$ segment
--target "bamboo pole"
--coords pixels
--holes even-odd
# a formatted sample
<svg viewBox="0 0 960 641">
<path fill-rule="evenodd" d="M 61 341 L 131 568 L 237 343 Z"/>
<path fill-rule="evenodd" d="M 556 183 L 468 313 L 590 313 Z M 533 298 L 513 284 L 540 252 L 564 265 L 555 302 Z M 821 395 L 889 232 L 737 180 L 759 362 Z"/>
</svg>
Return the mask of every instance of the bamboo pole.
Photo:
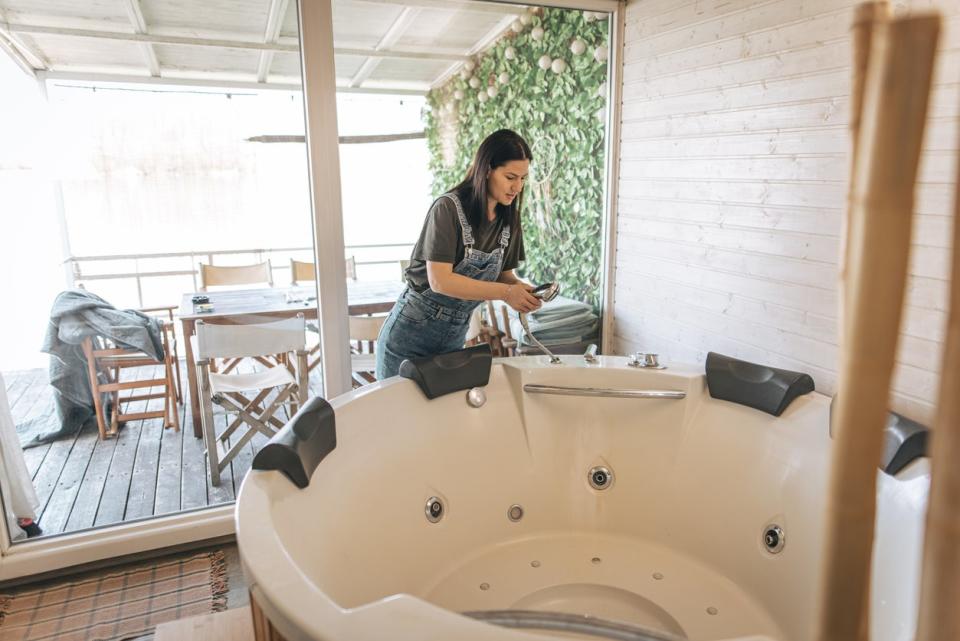
<svg viewBox="0 0 960 641">
<path fill-rule="evenodd" d="M 869 568 L 873 543 L 877 467 L 880 456 L 907 272 L 914 193 L 940 18 L 935 15 L 920 15 L 886 22 L 876 28 L 864 95 L 863 114 L 851 212 L 847 324 L 849 341 L 843 346 L 842 366 L 835 410 L 836 428 L 834 436 L 817 638 L 821 641 L 850 641 L 869 638 L 866 624 L 869 608 Z"/>
<path fill-rule="evenodd" d="M 950 298 L 950 308 L 941 374 L 938 404 L 931 441 L 931 484 L 927 513 L 919 617 L 916 641 L 960 640 L 960 462 L 960 377 L 960 162 L 958 162 L 955 190 Z"/>
<path fill-rule="evenodd" d="M 851 144 L 847 199 L 847 207 L 841 221 L 838 293 L 839 306 L 837 327 L 839 344 L 843 346 L 849 341 L 848 328 L 845 321 L 850 304 L 847 300 L 847 266 L 849 262 L 849 244 L 848 239 L 850 234 L 852 203 L 855 187 L 856 169 L 858 165 L 863 98 L 870 58 L 873 32 L 877 24 L 884 24 L 890 18 L 890 8 L 887 0 L 875 0 L 859 4 L 855 9 L 851 31 L 852 35 L 853 57 L 849 127 Z"/>
</svg>

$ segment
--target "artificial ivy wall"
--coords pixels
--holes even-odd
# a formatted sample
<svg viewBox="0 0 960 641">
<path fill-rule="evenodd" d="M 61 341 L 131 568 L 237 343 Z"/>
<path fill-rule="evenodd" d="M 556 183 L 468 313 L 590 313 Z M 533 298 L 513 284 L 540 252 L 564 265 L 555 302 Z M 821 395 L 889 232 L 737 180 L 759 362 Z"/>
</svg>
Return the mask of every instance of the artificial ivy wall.
<svg viewBox="0 0 960 641">
<path fill-rule="evenodd" d="M 461 182 L 482 139 L 499 128 L 510 128 L 521 134 L 531 146 L 534 157 L 523 204 L 523 226 L 526 257 L 521 276 L 536 283 L 558 279 L 563 295 L 597 305 L 599 300 L 601 237 L 603 203 L 605 110 L 607 91 L 608 25 L 607 14 L 533 7 L 512 24 L 508 33 L 477 58 L 466 63 L 458 75 L 429 94 L 425 122 L 435 197 Z"/>
</svg>

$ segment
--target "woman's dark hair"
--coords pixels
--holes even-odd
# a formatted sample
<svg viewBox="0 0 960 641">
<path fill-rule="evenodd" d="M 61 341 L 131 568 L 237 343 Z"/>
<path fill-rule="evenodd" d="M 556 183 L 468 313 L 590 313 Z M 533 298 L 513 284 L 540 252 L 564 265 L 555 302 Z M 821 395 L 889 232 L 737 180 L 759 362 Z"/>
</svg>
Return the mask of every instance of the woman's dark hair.
<svg viewBox="0 0 960 641">
<path fill-rule="evenodd" d="M 510 129 L 501 129 L 487 136 L 480 145 L 464 180 L 453 189 L 457 194 L 464 206 L 464 212 L 470 225 L 475 229 L 479 228 L 486 215 L 487 201 L 488 173 L 512 160 L 533 160 L 530 147 L 520 135 Z M 511 228 L 511 238 L 518 238 L 521 231 L 520 215 L 523 195 L 522 191 L 508 207 L 497 203 L 495 209 L 499 220 L 506 220 Z"/>
</svg>

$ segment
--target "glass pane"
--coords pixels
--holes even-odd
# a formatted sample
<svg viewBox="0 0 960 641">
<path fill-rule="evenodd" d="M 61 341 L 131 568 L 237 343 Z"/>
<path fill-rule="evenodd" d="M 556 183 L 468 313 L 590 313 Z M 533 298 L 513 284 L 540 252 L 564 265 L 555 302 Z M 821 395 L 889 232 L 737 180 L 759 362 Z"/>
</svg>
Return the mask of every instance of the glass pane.
<svg viewBox="0 0 960 641">
<path fill-rule="evenodd" d="M 4 506 L 15 540 L 39 533 L 47 536 L 230 503 L 258 450 L 296 408 L 284 395 L 298 401 L 320 390 L 320 369 L 306 370 L 317 342 L 312 220 L 304 130 L 296 3 L 244 2 L 221 6 L 160 1 L 139 4 L 144 32 L 176 37 L 133 42 L 115 39 L 117 21 L 134 20 L 121 5 L 84 8 L 86 37 L 70 35 L 77 18 L 66 4 L 43 20 L 63 33 L 32 33 L 26 13 L 9 25 L 16 41 L 0 58 L 0 83 L 4 97 L 0 130 L 0 189 L 4 195 L 0 266 L 16 311 L 0 318 L 0 371 L 6 396 L 0 404 L 0 436 L 7 477 L 2 479 Z M 287 318 L 299 321 L 299 328 L 273 329 L 264 339 L 248 332 L 227 336 L 224 353 L 214 353 L 211 337 L 196 337 L 196 319 L 205 319 L 214 333 Z M 194 347 L 209 352 L 206 393 L 197 382 Z M 307 263 L 309 273 L 291 289 L 293 258 Z M 286 15 L 269 15 L 275 7 L 286 7 Z M 212 46 L 210 40 L 230 41 L 233 46 Z M 25 72 L 25 66 L 39 70 L 39 79 Z"/>
<path fill-rule="evenodd" d="M 605 218 L 609 16 L 605 13 L 477 2 L 450 8 L 371 8 L 360 3 L 334 3 L 334 17 L 342 43 L 404 53 L 374 61 L 341 50 L 337 56 L 338 78 L 350 90 L 385 90 L 386 85 L 424 91 L 427 98 L 398 96 L 389 98 L 340 94 L 339 124 L 342 139 L 422 129 L 426 138 L 368 144 L 341 144 L 345 238 L 349 252 L 363 262 L 359 277 L 387 278 L 400 272 L 411 289 L 433 295 L 425 276 L 424 256 L 411 250 L 420 237 L 433 200 L 455 188 L 467 176 L 481 142 L 492 132 L 506 127 L 519 133 L 531 147 L 533 161 L 521 201 L 520 216 L 525 259 L 516 264 L 515 275 L 529 283 L 558 282 L 561 293 L 554 306 L 567 306 L 560 323 L 545 327 L 536 314 L 522 318 L 500 299 L 476 305 L 464 334 L 468 344 L 487 341 L 498 356 L 535 352 L 534 336 L 557 352 L 582 352 L 591 343 L 600 343 L 602 226 Z M 364 39 L 370 34 L 357 26 L 377 24 L 383 39 Z M 377 239 L 376 247 L 364 246 L 360 238 Z M 453 342 L 438 350 L 455 349 Z M 493 252 L 493 245 L 476 248 Z"/>
</svg>

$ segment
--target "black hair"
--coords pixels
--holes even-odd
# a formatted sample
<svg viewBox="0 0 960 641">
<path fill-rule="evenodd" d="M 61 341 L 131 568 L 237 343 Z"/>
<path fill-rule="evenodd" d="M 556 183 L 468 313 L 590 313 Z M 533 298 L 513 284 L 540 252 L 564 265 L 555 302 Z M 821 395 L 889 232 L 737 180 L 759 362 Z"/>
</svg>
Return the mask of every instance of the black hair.
<svg viewBox="0 0 960 641">
<path fill-rule="evenodd" d="M 533 160 L 529 145 L 520 135 L 510 129 L 500 129 L 486 137 L 480 145 L 464 180 L 451 190 L 457 193 L 464 207 L 465 216 L 472 227 L 477 230 L 486 216 L 487 204 L 488 173 L 512 160 Z M 498 219 L 507 221 L 511 229 L 511 237 L 519 238 L 521 227 L 520 215 L 522 207 L 523 190 L 510 205 L 495 204 L 495 209 Z"/>
</svg>

